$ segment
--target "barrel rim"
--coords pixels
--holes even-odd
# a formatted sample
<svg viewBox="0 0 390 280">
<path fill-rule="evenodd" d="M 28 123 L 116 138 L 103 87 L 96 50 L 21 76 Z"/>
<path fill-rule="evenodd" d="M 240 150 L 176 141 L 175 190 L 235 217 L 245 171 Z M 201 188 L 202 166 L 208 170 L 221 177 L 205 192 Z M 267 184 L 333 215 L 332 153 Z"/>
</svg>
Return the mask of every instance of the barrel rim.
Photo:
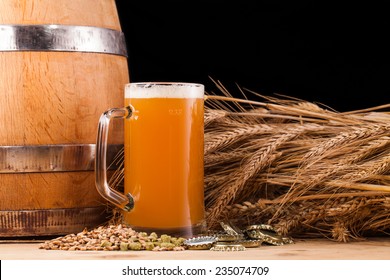
<svg viewBox="0 0 390 280">
<path fill-rule="evenodd" d="M 105 224 L 109 218 L 107 205 L 99 205 L 94 207 L 64 208 L 43 209 L 29 210 L 0 210 L 0 238 L 6 237 L 35 236 L 41 236 L 62 235 L 72 233 L 79 232 L 86 228 L 90 229 Z"/>
<path fill-rule="evenodd" d="M 14 146 L 4 146 L 0 145 L 0 174 L 15 173 L 30 173 L 59 172 L 82 171 L 93 171 L 94 167 L 96 144 L 53 144 L 51 145 L 36 145 Z M 114 170 L 117 168 L 115 159 L 123 149 L 123 144 L 109 144 L 108 147 L 107 154 L 109 166 L 107 168 Z"/>
<path fill-rule="evenodd" d="M 125 36 L 121 30 L 94 26 L 51 24 L 0 24 L 0 52 L 13 51 L 48 51 L 71 52 L 86 52 L 110 54 L 128 57 Z"/>
</svg>

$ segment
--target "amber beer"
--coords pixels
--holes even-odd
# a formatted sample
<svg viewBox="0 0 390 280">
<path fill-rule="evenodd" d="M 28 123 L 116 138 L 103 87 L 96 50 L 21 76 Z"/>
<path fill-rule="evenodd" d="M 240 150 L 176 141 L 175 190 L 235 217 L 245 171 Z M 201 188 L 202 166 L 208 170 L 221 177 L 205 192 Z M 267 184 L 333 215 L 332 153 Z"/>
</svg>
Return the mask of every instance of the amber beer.
<svg viewBox="0 0 390 280">
<path fill-rule="evenodd" d="M 204 110 L 203 106 L 204 86 L 200 84 L 180 83 L 130 83 L 125 86 L 125 107 L 109 109 L 100 116 L 96 146 L 95 173 L 95 179 L 96 187 L 101 196 L 123 210 L 124 221 L 135 230 L 171 234 L 184 237 L 194 235 L 204 230 L 204 188 L 203 181 Z M 107 179 L 107 142 L 111 118 L 124 118 L 125 126 L 124 147 L 125 145 L 124 194 L 112 188 Z"/>
<path fill-rule="evenodd" d="M 132 116 L 125 120 L 125 193 L 130 193 L 134 199 L 134 208 L 129 212 L 125 214 L 125 222 L 135 229 L 148 231 L 167 232 L 191 235 L 202 229 L 204 218 L 204 194 L 203 179 L 204 175 L 203 160 L 204 138 L 204 110 L 203 106 L 204 90 L 203 85 L 182 83 L 177 84 L 167 83 L 133 83 L 127 85 L 125 89 L 125 106 L 132 108 Z"/>
</svg>

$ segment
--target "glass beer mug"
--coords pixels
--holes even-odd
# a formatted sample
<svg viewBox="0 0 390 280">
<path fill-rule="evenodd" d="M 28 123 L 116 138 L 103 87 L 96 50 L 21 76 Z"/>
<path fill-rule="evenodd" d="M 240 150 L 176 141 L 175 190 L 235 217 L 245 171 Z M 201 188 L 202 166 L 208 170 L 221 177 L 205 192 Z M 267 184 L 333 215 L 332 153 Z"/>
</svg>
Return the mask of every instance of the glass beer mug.
<svg viewBox="0 0 390 280">
<path fill-rule="evenodd" d="M 140 231 L 163 233 L 186 237 L 192 236 L 203 231 L 205 227 L 204 216 L 204 174 L 203 163 L 204 141 L 204 86 L 200 84 L 186 83 L 130 83 L 125 86 L 125 107 L 111 109 L 103 113 L 99 121 L 95 160 L 96 183 L 97 190 L 105 199 L 124 210 L 123 214 L 124 222 L 135 230 Z M 111 118 L 124 118 L 124 152 L 124 194 L 112 189 L 107 182 L 106 165 L 106 157 L 108 130 Z"/>
</svg>

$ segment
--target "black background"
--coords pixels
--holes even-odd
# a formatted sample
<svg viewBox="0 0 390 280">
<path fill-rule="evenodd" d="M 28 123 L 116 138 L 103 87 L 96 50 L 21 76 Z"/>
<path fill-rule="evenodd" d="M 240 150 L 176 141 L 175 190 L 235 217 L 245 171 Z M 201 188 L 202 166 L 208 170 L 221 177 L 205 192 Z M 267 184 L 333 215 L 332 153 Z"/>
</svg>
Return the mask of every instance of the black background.
<svg viewBox="0 0 390 280">
<path fill-rule="evenodd" d="M 333 6 L 316 1 L 316 5 L 312 4 L 282 3 L 275 1 L 160 1 L 156 2 L 116 0 L 117 7 L 122 29 L 125 34 L 129 56 L 130 81 L 134 82 L 153 81 L 173 81 L 196 82 L 205 84 L 207 92 L 219 93 L 211 79 L 218 80 L 235 96 L 242 97 L 237 87 L 246 88 L 261 94 L 270 95 L 277 93 L 325 104 L 339 111 L 346 111 L 386 104 L 390 102 L 390 45 L 388 38 L 390 34 L 390 18 L 384 5 L 362 3 L 344 7 L 337 5 Z M 256 98 L 249 95 L 250 100 Z"/>
</svg>

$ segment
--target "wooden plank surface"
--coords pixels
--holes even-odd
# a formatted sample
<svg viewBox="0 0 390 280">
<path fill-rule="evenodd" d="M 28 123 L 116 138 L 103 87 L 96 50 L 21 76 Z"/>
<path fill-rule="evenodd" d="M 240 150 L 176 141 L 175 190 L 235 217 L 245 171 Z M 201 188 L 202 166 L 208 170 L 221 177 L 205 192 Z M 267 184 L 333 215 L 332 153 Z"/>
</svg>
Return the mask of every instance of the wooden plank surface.
<svg viewBox="0 0 390 280">
<path fill-rule="evenodd" d="M 265 245 L 258 248 L 252 248 L 245 251 L 235 252 L 198 251 L 192 250 L 173 252 L 128 251 L 127 252 L 115 251 L 106 252 L 102 251 L 54 251 L 38 249 L 40 243 L 30 243 L 8 242 L 2 241 L 0 244 L 0 259 L 5 260 L 27 260 L 31 259 L 44 260 L 58 259 L 69 260 L 95 260 L 99 259 L 122 260 L 185 260 L 213 259 L 217 260 L 232 259 L 252 260 L 256 259 L 263 260 L 323 260 L 327 259 L 332 260 L 336 259 L 359 260 L 390 260 L 390 238 L 371 238 L 364 241 L 341 243 L 323 239 L 307 240 L 295 240 L 294 244 L 279 246 L 269 246 Z"/>
</svg>

